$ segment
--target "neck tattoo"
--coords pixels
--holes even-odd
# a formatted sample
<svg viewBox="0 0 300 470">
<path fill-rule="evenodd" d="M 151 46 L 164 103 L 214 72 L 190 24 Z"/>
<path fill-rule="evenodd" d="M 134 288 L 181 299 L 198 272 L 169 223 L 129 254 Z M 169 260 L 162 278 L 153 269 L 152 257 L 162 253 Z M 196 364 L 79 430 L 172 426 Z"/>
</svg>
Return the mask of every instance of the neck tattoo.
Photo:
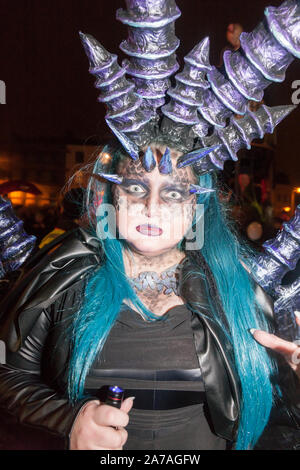
<svg viewBox="0 0 300 470">
<path fill-rule="evenodd" d="M 148 289 L 156 290 L 161 293 L 168 295 L 173 293 L 178 296 L 178 285 L 179 273 L 183 263 L 179 263 L 172 266 L 161 273 L 157 273 L 152 271 L 145 271 L 140 273 L 137 277 L 133 278 L 129 278 L 132 286 L 135 288 L 136 292 L 138 291 L 142 292 Z"/>
</svg>

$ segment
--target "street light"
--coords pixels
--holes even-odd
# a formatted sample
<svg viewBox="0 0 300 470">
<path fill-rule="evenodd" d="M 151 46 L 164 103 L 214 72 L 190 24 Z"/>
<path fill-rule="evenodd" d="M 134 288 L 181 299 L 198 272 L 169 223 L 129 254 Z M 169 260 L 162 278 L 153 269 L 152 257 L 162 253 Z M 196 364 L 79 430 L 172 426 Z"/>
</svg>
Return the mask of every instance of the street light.
<svg viewBox="0 0 300 470">
<path fill-rule="evenodd" d="M 296 208 L 300 201 L 300 187 L 295 187 L 292 193 L 292 211 L 294 212 Z"/>
</svg>

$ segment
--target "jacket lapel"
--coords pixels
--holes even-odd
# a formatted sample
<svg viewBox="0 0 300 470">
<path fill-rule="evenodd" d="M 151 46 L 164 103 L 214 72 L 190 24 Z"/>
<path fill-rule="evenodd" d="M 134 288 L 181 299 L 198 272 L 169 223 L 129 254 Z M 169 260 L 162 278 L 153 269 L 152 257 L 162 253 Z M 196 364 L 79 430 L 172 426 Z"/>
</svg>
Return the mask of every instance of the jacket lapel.
<svg viewBox="0 0 300 470">
<path fill-rule="evenodd" d="M 237 430 L 240 411 L 240 390 L 239 379 L 234 362 L 234 357 L 231 345 L 222 328 L 214 319 L 212 308 L 221 319 L 225 312 L 219 312 L 219 304 L 213 298 L 209 298 L 207 280 L 200 274 L 195 273 L 200 269 L 189 260 L 182 266 L 180 282 L 180 294 L 185 300 L 189 308 L 193 313 L 192 318 L 192 326 L 196 351 L 207 394 L 207 402 L 216 434 L 231 441 L 235 439 Z"/>
</svg>

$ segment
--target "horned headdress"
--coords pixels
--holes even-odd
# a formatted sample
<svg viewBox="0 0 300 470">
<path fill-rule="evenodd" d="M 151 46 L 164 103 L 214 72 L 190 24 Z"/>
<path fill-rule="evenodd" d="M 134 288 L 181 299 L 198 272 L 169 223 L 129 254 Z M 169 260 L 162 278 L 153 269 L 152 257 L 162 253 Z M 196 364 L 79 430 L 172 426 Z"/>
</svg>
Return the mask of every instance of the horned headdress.
<svg viewBox="0 0 300 470">
<path fill-rule="evenodd" d="M 222 170 L 226 160 L 237 160 L 237 151 L 242 148 L 249 148 L 252 140 L 273 132 L 275 127 L 293 110 L 295 106 L 260 107 L 257 112 L 251 112 L 248 107 L 249 100 L 261 102 L 265 88 L 273 82 L 283 82 L 287 68 L 296 57 L 300 58 L 300 0 L 287 0 L 278 8 L 266 7 L 264 20 L 250 33 L 241 33 L 241 48 L 236 52 L 224 51 L 224 68 L 220 71 L 209 63 L 209 37 L 204 38 L 185 58 L 183 71 L 177 73 L 179 66 L 176 59 L 176 51 L 180 43 L 175 34 L 175 21 L 181 14 L 174 0 L 126 0 L 126 9 L 117 10 L 117 19 L 128 26 L 128 38 L 121 43 L 120 48 L 129 57 L 119 66 L 117 56 L 108 52 L 92 36 L 79 33 L 90 62 L 90 73 L 98 77 L 95 85 L 100 91 L 99 101 L 107 105 L 106 122 L 125 150 L 134 159 L 139 158 L 141 150 L 144 149 L 143 167 L 151 172 L 156 164 L 149 151 L 146 157 L 145 151 L 151 142 L 161 143 L 179 150 L 184 153 L 177 161 L 177 167 L 192 166 L 197 175 L 216 170 Z M 158 170 L 165 173 L 172 172 L 168 149 Z M 170 77 L 175 74 L 176 86 L 171 86 Z M 237 120 L 236 115 L 243 116 Z"/>
</svg>

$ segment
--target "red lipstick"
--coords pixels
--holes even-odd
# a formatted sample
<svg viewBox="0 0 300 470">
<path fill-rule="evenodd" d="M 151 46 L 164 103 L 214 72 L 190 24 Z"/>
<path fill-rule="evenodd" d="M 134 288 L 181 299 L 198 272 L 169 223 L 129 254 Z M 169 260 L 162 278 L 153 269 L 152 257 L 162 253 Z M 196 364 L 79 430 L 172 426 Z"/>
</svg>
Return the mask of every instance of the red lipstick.
<svg viewBox="0 0 300 470">
<path fill-rule="evenodd" d="M 145 235 L 152 236 L 160 236 L 163 232 L 164 231 L 160 228 L 156 226 L 147 224 L 143 224 L 136 227 L 136 230 L 141 233 Z"/>
</svg>

